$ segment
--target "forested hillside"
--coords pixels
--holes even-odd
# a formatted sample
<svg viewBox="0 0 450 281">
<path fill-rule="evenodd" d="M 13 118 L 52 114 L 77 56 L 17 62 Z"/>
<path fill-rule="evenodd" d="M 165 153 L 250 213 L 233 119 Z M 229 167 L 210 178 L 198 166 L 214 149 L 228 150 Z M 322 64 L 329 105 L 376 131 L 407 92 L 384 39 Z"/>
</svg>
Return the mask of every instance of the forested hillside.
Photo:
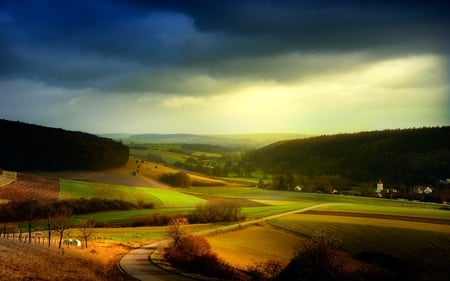
<svg viewBox="0 0 450 281">
<path fill-rule="evenodd" d="M 1 134 L 0 141 L 1 152 L 0 157 L 0 168 L 19 171 L 32 170 L 48 170 L 55 171 L 69 169 L 76 169 L 97 170 L 120 166 L 128 161 L 129 151 L 128 147 L 119 142 L 89 134 L 80 132 L 68 131 L 61 129 L 52 128 L 0 119 L 0 130 Z"/>
<path fill-rule="evenodd" d="M 247 153 L 244 159 L 256 167 L 261 168 L 267 173 L 291 173 L 295 175 L 313 176 L 336 175 L 359 182 L 365 182 L 377 180 L 381 177 L 384 181 L 401 185 L 409 185 L 423 183 L 433 183 L 437 180 L 450 177 L 450 127 L 441 127 L 393 130 L 388 130 L 323 136 L 279 142 Z"/>
</svg>

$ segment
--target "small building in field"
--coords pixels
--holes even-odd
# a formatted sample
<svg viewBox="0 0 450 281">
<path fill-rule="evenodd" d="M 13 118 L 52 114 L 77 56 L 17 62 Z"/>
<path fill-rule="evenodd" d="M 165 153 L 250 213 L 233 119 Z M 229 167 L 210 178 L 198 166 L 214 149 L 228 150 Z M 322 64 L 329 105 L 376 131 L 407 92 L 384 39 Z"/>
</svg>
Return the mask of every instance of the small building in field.
<svg viewBox="0 0 450 281">
<path fill-rule="evenodd" d="M 63 245 L 64 244 L 68 246 L 74 246 L 81 247 L 81 241 L 76 239 L 67 239 L 63 241 Z"/>
<path fill-rule="evenodd" d="M 381 196 L 382 198 L 382 192 L 384 188 L 383 187 L 383 182 L 381 180 L 380 178 L 376 186 L 376 192 L 380 198 Z"/>
</svg>

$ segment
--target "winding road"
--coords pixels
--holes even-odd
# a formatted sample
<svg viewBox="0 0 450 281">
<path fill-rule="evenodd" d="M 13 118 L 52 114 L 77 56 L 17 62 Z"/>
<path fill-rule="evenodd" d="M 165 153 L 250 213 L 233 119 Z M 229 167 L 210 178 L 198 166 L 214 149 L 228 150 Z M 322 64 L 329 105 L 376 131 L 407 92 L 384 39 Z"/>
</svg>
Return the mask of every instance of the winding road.
<svg viewBox="0 0 450 281">
<path fill-rule="evenodd" d="M 154 264 L 149 260 L 149 256 L 156 250 L 161 243 L 168 242 L 164 240 L 133 250 L 128 253 L 120 260 L 119 265 L 120 269 L 127 274 L 135 279 L 143 281 L 192 281 L 192 278 L 174 273 L 163 269 Z M 257 223 L 291 214 L 305 212 L 317 208 L 329 205 L 343 204 L 341 203 L 324 203 L 296 210 L 269 216 L 254 220 L 242 222 L 226 226 L 223 226 L 212 229 L 196 232 L 197 235 L 210 235 L 239 228 Z"/>
</svg>

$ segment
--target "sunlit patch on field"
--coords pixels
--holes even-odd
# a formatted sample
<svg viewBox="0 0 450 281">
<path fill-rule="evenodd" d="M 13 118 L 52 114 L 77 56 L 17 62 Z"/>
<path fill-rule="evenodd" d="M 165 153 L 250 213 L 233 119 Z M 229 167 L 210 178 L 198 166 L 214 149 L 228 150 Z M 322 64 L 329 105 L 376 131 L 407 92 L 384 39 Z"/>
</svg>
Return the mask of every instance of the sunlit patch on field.
<svg viewBox="0 0 450 281">
<path fill-rule="evenodd" d="M 7 177 L 3 175 L 0 175 L 0 187 L 6 186 L 7 185 L 15 181 L 15 179 Z"/>
<path fill-rule="evenodd" d="M 270 259 L 274 259 L 286 263 L 290 260 L 295 248 L 302 240 L 299 236 L 280 230 L 278 230 L 268 225 L 261 225 L 257 226 L 252 226 L 236 231 L 223 233 L 215 236 L 207 237 L 208 241 L 211 245 L 213 251 L 217 253 L 219 257 L 223 258 L 227 262 L 237 267 L 244 269 L 255 263 Z"/>
<path fill-rule="evenodd" d="M 25 280 L 71 280 L 104 281 L 122 281 L 127 280 L 118 270 L 115 264 L 117 260 L 129 250 L 129 246 L 122 244 L 110 244 L 94 243 L 87 249 L 83 249 L 75 247 L 64 247 L 64 251 L 53 247 L 49 248 L 45 246 L 25 243 L 14 240 L 4 239 L 0 239 L 0 280 L 16 280 L 20 281 Z"/>
</svg>

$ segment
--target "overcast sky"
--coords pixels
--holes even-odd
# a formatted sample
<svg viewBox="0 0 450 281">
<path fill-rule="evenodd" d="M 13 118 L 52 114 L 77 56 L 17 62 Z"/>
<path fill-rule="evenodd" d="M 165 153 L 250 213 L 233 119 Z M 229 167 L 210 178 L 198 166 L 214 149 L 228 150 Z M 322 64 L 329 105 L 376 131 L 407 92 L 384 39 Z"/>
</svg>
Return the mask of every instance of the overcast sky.
<svg viewBox="0 0 450 281">
<path fill-rule="evenodd" d="M 397 128 L 449 125 L 450 6 L 448 1 L 313 0 L 303 1 L 262 0 L 216 1 L 146 1 L 92 0 L 88 1 L 0 0 L 0 118 L 93 133 L 189 133 L 212 134 L 272 132 L 328 134 Z"/>
</svg>

